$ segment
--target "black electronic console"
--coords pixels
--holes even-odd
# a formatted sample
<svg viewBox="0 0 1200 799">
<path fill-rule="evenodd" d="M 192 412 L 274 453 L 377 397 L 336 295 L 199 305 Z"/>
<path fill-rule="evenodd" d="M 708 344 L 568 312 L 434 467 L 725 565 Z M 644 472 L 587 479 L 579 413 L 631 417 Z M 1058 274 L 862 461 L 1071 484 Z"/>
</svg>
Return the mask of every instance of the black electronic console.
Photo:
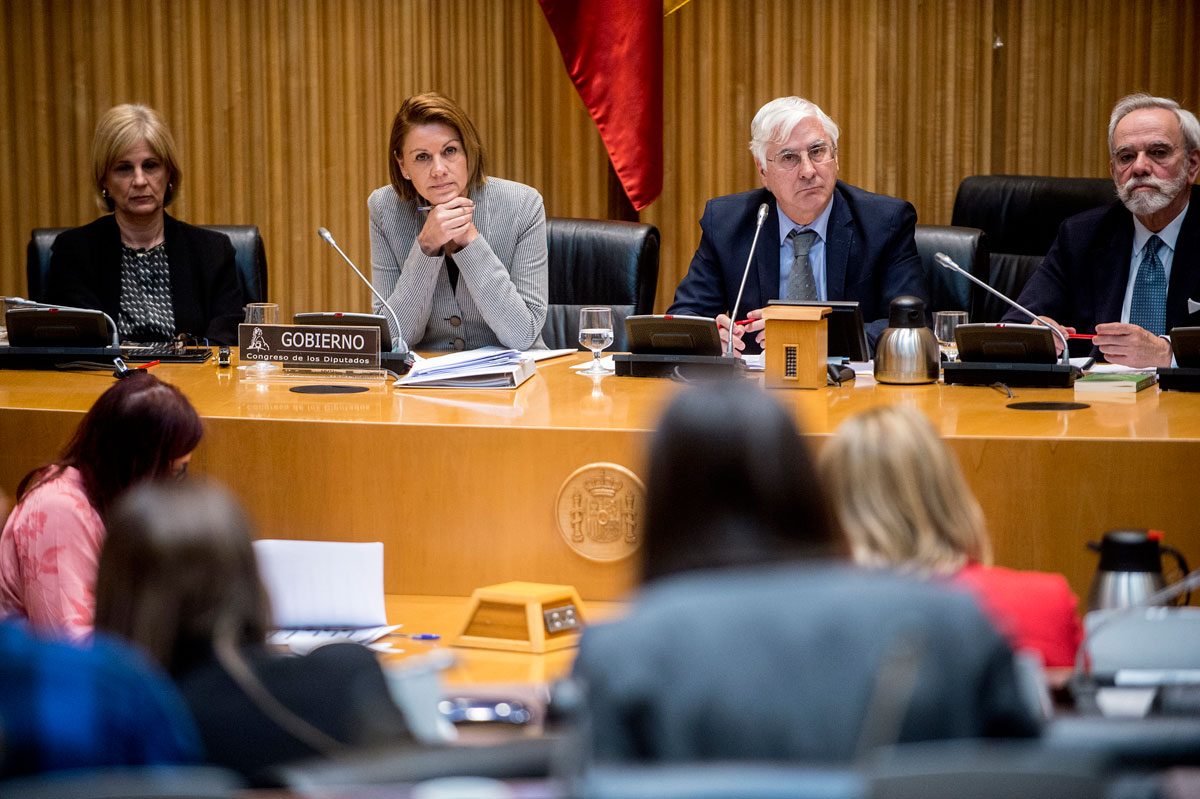
<svg viewBox="0 0 1200 799">
<path fill-rule="evenodd" d="M 631 352 L 613 354 L 615 373 L 620 376 L 649 377 L 681 377 L 689 379 L 705 379 L 740 376 L 745 374 L 746 364 L 740 357 L 723 355 L 721 341 L 715 320 L 711 318 L 682 315 L 632 315 L 625 319 L 626 332 Z"/>
<path fill-rule="evenodd" d="M 857 301 L 810 301 L 788 300 L 768 300 L 768 306 L 780 305 L 818 307 L 831 307 L 831 314 L 828 318 L 827 335 L 827 356 L 834 358 L 845 358 L 851 361 L 863 362 L 869 360 L 870 354 L 861 310 Z"/>
<path fill-rule="evenodd" d="M 0 369 L 55 369 L 76 366 L 84 368 L 99 368 L 112 369 L 115 358 L 121 357 L 122 351 L 117 347 L 71 347 L 37 346 L 15 347 L 0 347 Z"/>
<path fill-rule="evenodd" d="M 1058 361 L 1051 330 L 1044 325 L 975 323 L 960 325 L 955 329 L 959 361 L 943 364 L 943 379 L 946 384 L 973 385 L 989 385 L 1000 383 L 1013 387 L 1071 388 L 1082 372 L 1079 368 Z"/>
<path fill-rule="evenodd" d="M 380 367 L 402 376 L 410 371 L 415 360 L 412 352 L 393 352 L 393 343 L 386 317 L 381 315 L 346 312 L 307 312 L 294 314 L 294 324 L 333 326 L 371 327 L 378 329 L 381 349 L 380 356 Z"/>
<path fill-rule="evenodd" d="M 1200 327 L 1178 327 L 1169 331 L 1176 367 L 1161 367 L 1157 369 L 1159 389 L 1189 392 L 1200 392 Z"/>
</svg>

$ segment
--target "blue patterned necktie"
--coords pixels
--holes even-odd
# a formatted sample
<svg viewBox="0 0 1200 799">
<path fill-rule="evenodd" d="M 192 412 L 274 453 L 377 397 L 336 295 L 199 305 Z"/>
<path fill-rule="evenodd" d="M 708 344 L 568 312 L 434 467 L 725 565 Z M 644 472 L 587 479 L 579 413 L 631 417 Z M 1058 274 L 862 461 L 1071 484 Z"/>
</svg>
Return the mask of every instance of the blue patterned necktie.
<svg viewBox="0 0 1200 799">
<path fill-rule="evenodd" d="M 794 256 L 787 287 L 787 299 L 798 300 L 818 300 L 814 275 L 809 260 L 808 254 L 817 235 L 814 230 L 801 231 L 794 229 L 787 235 L 792 241 Z"/>
<path fill-rule="evenodd" d="M 1133 290 L 1129 321 L 1147 330 L 1155 335 L 1164 335 L 1166 322 L 1165 318 L 1166 308 L 1167 284 L 1164 267 L 1157 254 L 1163 241 L 1156 235 L 1152 235 L 1145 246 L 1143 257 L 1136 276 Z"/>
</svg>

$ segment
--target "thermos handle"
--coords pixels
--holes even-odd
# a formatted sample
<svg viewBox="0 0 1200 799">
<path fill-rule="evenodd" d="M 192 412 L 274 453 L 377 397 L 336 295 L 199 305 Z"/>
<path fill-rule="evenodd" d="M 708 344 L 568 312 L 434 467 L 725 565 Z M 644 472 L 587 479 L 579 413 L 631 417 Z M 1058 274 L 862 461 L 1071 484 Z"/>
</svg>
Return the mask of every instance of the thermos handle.
<svg viewBox="0 0 1200 799">
<path fill-rule="evenodd" d="M 1178 566 L 1185 578 L 1190 572 L 1186 560 L 1180 551 L 1170 546 L 1160 545 L 1160 550 L 1164 553 L 1173 556 L 1177 561 Z M 1190 605 L 1190 589 L 1185 595 L 1183 605 Z"/>
</svg>

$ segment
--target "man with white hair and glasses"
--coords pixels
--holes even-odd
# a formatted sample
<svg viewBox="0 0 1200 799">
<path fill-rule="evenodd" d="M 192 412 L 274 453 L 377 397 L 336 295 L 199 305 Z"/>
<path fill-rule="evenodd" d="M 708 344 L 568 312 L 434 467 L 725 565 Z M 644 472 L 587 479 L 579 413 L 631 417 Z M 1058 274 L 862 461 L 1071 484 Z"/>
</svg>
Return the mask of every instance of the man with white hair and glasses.
<svg viewBox="0 0 1200 799">
<path fill-rule="evenodd" d="M 1110 168 L 1119 200 L 1064 220 L 1052 248 L 1020 294 L 1019 302 L 1068 333 L 1094 334 L 1093 343 L 1107 361 L 1134 367 L 1171 366 L 1173 357 L 1169 333 L 1173 327 L 1200 325 L 1192 298 L 1200 299 L 1200 212 L 1189 214 L 1191 187 L 1200 172 L 1200 126 L 1195 115 L 1170 99 L 1135 93 L 1119 100 L 1112 111 L 1108 133 Z M 1023 316 L 1014 311 L 1005 316 L 1006 321 L 1024 322 Z"/>
<path fill-rule="evenodd" d="M 668 313 L 716 317 L 725 341 L 732 326 L 735 349 L 754 351 L 764 343 L 762 308 L 772 299 L 819 300 L 850 300 L 859 302 L 871 347 L 886 326 L 891 299 L 906 294 L 928 301 L 926 282 L 914 239 L 916 212 L 910 203 L 857 188 L 838 180 L 838 126 L 814 103 L 796 96 L 772 99 L 758 111 L 752 123 L 750 148 L 764 188 L 708 200 L 701 221 L 702 237 L 687 274 L 680 283 Z M 765 204 L 767 211 L 737 314 L 750 322 L 731 325 L 730 318 L 754 237 L 759 207 Z"/>
</svg>

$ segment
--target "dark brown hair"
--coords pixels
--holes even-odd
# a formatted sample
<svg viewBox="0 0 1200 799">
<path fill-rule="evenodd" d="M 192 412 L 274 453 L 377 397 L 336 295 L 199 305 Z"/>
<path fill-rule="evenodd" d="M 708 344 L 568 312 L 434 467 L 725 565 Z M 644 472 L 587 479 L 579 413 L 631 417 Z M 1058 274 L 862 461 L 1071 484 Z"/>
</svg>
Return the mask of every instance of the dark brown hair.
<svg viewBox="0 0 1200 799">
<path fill-rule="evenodd" d="M 236 647 L 265 643 L 269 620 L 269 602 L 257 569 L 250 524 L 235 499 L 223 488 L 215 484 L 193 481 L 141 485 L 120 498 L 106 518 L 107 536 L 100 555 L 96 588 L 95 626 L 138 644 L 174 677 L 214 655 L 219 642 Z"/>
<path fill-rule="evenodd" d="M 171 463 L 194 450 L 202 438 L 203 425 L 195 409 L 180 390 L 142 369 L 114 384 L 97 399 L 80 423 L 72 439 L 56 462 L 27 474 L 18 486 L 18 499 L 45 481 L 54 478 L 69 466 L 79 470 L 88 499 L 102 516 L 120 493 L 141 480 L 166 478 L 171 472 Z"/>
<path fill-rule="evenodd" d="M 833 516 L 812 457 L 787 410 L 761 389 L 734 383 L 694 388 L 678 396 L 669 406 L 652 441 L 648 478 L 648 497 L 642 557 L 642 581 L 649 581 L 682 571 L 845 555 L 848 548 Z"/>
<path fill-rule="evenodd" d="M 468 177 L 465 189 L 468 194 L 482 186 L 486 180 L 486 158 L 480 138 L 474 124 L 463 109 L 452 100 L 438 93 L 426 93 L 410 97 L 403 102 L 394 119 L 389 140 L 388 163 L 392 186 L 401 200 L 411 202 L 419 200 L 419 194 L 411 181 L 403 176 L 398 160 L 403 154 L 403 145 L 405 138 L 411 129 L 418 126 L 432 124 L 445 124 L 458 132 L 467 161 Z"/>
</svg>

